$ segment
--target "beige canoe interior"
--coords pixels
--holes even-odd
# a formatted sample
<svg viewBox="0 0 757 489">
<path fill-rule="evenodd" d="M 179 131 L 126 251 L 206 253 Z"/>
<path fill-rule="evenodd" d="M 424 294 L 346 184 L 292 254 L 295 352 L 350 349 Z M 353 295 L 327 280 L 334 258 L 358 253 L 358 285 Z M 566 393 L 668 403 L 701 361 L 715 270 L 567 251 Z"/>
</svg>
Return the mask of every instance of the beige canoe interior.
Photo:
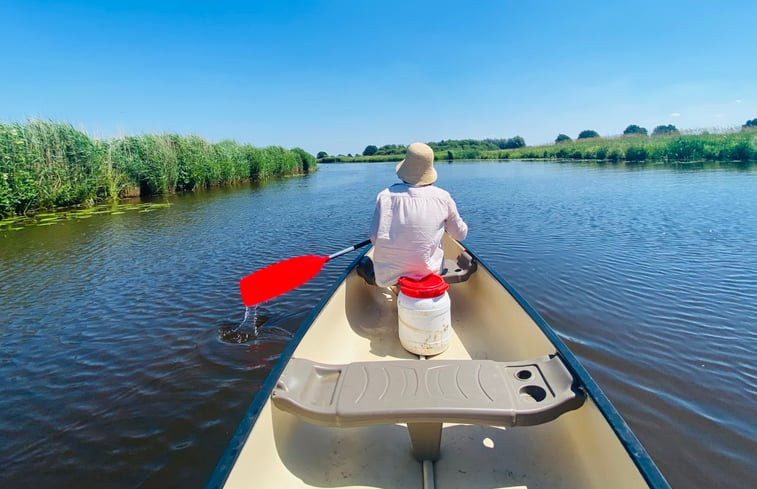
<svg viewBox="0 0 757 489">
<path fill-rule="evenodd" d="M 591 399 L 587 398 L 579 409 L 565 413 L 557 419 L 537 426 L 505 428 L 444 423 L 441 442 L 441 457 L 431 465 L 421 463 L 413 457 L 407 428 L 402 423 L 347 428 L 318 426 L 304 421 L 273 406 L 270 400 L 264 406 L 226 482 L 226 488 L 298 488 L 302 487 L 421 488 L 636 488 L 648 486 L 619 440 Z M 300 343 L 292 356 L 329 364 L 345 364 L 358 361 L 380 361 L 418 358 L 403 349 L 399 341 L 396 298 L 389 290 L 368 285 L 353 270 L 335 292 Z M 555 348 L 519 304 L 483 266 L 465 282 L 450 285 L 453 337 L 451 347 L 434 359 L 486 359 L 498 361 L 524 361 L 555 353 Z M 447 258 L 454 258 L 461 250 L 460 245 L 449 240 L 444 243 Z"/>
</svg>

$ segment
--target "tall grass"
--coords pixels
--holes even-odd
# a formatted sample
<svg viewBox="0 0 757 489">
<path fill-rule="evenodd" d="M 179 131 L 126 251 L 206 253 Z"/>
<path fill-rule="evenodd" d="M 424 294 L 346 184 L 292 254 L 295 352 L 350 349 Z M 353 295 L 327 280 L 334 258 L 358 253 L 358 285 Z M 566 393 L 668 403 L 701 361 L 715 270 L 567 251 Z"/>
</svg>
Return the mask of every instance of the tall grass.
<svg viewBox="0 0 757 489">
<path fill-rule="evenodd" d="M 38 121 L 32 121 L 26 124 L 0 125 L 0 215 L 12 212 L 21 213 L 34 208 L 45 208 L 66 205 L 73 202 L 81 203 L 94 201 L 98 195 L 98 185 L 100 169 L 104 160 L 104 146 L 68 125 L 62 124 L 53 125 Z"/>
<path fill-rule="evenodd" d="M 196 136 L 183 136 L 172 134 L 129 136 L 106 140 L 95 140 L 68 124 L 36 120 L 23 123 L 0 124 L 0 216 L 26 213 L 49 208 L 78 205 L 91 205 L 99 201 L 137 195 L 167 194 L 177 192 L 306 173 L 317 169 L 316 158 L 298 147 L 290 150 L 275 146 L 259 148 L 230 141 L 212 144 Z"/>
</svg>

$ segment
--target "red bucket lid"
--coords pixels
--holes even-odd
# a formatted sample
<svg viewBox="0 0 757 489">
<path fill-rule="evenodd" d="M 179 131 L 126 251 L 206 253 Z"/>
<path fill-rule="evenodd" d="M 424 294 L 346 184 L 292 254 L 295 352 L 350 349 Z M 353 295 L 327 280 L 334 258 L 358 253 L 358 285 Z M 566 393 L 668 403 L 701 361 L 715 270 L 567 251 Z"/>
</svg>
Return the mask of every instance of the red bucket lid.
<svg viewBox="0 0 757 489">
<path fill-rule="evenodd" d="M 400 277 L 398 281 L 399 286 L 402 293 L 409 297 L 416 298 L 433 298 L 443 295 L 449 286 L 442 277 L 436 274 L 430 274 L 420 279 L 414 279 L 407 277 Z"/>
</svg>

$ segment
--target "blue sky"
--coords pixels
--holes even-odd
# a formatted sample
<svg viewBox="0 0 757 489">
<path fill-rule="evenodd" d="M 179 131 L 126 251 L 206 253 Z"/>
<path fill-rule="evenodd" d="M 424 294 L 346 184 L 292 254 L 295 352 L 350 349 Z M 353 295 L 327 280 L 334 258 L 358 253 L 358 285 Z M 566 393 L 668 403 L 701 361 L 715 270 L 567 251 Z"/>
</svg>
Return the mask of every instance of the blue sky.
<svg viewBox="0 0 757 489">
<path fill-rule="evenodd" d="M 582 129 L 594 129 L 602 135 L 618 135 L 631 123 L 652 129 L 659 124 L 673 124 L 682 130 L 734 128 L 757 116 L 757 1 L 637 1 L 630 2 L 460 1 L 206 1 L 83 1 L 51 2 L 6 0 L 0 4 L 0 30 L 5 48 L 0 58 L 0 122 L 21 122 L 34 117 L 70 123 L 96 137 L 166 132 L 199 135 L 212 142 L 228 139 L 257 146 L 278 145 L 334 154 L 361 153 L 365 146 L 467 138 L 509 138 L 520 134 L 529 145 L 551 143 L 560 132 L 575 138 Z"/>
</svg>

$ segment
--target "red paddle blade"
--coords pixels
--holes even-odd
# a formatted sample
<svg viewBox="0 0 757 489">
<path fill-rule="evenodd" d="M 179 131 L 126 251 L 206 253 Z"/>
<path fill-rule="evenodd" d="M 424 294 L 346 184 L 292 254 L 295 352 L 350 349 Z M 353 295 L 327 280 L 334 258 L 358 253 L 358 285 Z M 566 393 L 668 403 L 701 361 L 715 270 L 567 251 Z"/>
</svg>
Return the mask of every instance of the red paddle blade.
<svg viewBox="0 0 757 489">
<path fill-rule="evenodd" d="M 328 256 L 305 255 L 288 259 L 271 265 L 245 277 L 240 280 L 240 289 L 243 302 L 247 307 L 265 301 L 289 291 L 301 285 L 316 275 L 328 260 Z"/>
</svg>

